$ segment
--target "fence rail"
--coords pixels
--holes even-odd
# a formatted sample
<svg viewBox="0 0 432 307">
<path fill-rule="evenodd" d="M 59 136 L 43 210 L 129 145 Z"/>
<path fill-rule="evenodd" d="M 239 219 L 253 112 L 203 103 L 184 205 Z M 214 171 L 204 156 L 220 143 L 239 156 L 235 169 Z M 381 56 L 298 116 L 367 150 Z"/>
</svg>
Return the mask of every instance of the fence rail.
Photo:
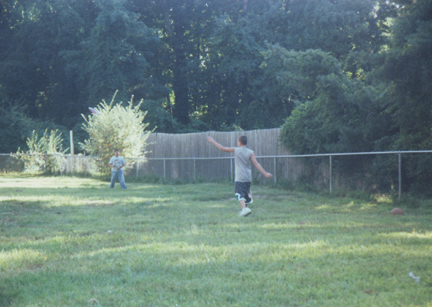
<svg viewBox="0 0 432 307">
<path fill-rule="evenodd" d="M 127 164 L 134 166 L 126 170 L 126 175 L 139 177 L 149 175 L 161 178 L 165 182 L 171 179 L 208 181 L 222 178 L 234 180 L 234 156 L 225 156 L 223 157 L 168 157 L 126 158 Z M 327 162 L 323 160 L 315 167 L 321 174 L 316 175 L 315 183 L 319 185 L 326 182 L 329 193 L 333 192 L 335 185 L 338 187 L 342 186 L 341 182 L 346 179 L 334 175 L 334 158 L 342 156 L 383 155 L 397 155 L 397 162 L 394 166 L 397 170 L 397 192 L 400 198 L 402 194 L 402 156 L 406 154 L 431 154 L 432 150 L 419 150 L 417 151 L 397 151 L 365 152 L 294 155 L 266 155 L 256 156 L 257 160 L 262 164 L 265 169 L 273 173 L 273 183 L 283 180 L 295 182 L 306 172 L 308 172 L 308 168 L 302 159 L 311 158 L 328 158 Z M 60 174 L 71 173 L 92 173 L 98 170 L 93 162 L 94 157 L 78 155 L 61 155 L 61 165 L 59 169 Z M 11 154 L 0 154 L 1 165 L 0 170 L 7 172 L 8 170 L 23 171 L 12 167 L 8 168 L 6 159 L 12 165 L 11 161 L 15 159 Z M 253 180 L 264 181 L 263 177 L 253 168 Z"/>
<path fill-rule="evenodd" d="M 276 158 L 292 158 L 296 157 L 300 158 L 309 157 L 329 157 L 329 193 L 331 194 L 333 189 L 332 184 L 333 180 L 332 175 L 332 168 L 333 170 L 332 162 L 332 158 L 336 156 L 345 156 L 368 155 L 384 155 L 397 154 L 398 158 L 398 196 L 400 200 L 402 193 L 402 154 L 413 154 L 432 153 L 432 150 L 419 150 L 415 151 L 391 151 L 369 152 L 361 152 L 339 153 L 318 154 L 296 155 L 291 155 L 269 156 L 262 156 L 259 158 L 274 158 L 276 161 Z M 276 176 L 275 181 L 276 183 Z"/>
<path fill-rule="evenodd" d="M 291 155 L 279 142 L 280 128 L 248 131 L 214 132 L 207 132 L 180 134 L 152 133 L 147 140 L 147 151 L 146 158 L 126 158 L 130 167 L 126 169 L 126 176 L 134 176 L 138 178 L 144 176 L 157 176 L 165 181 L 172 180 L 189 180 L 210 181 L 216 179 L 225 179 L 234 180 L 234 158 L 219 150 L 207 141 L 207 136 L 212 136 L 220 143 L 228 147 L 236 147 L 239 135 L 245 135 L 248 139 L 248 147 L 253 149 L 258 160 L 263 167 L 274 175 L 273 181 L 266 179 L 253 167 L 252 174 L 254 181 L 271 182 L 280 182 L 294 185 L 299 184 L 312 185 L 327 190 L 331 193 L 335 190 L 349 186 L 355 189 L 362 189 L 368 186 L 367 169 L 362 163 L 370 163 L 371 159 L 361 157 L 367 155 L 390 155 L 386 164 L 388 169 L 380 170 L 384 175 L 384 186 L 401 195 L 403 179 L 402 156 L 413 154 L 431 154 L 432 150 L 409 151 L 367 152 Z M 79 155 L 65 155 L 56 158 L 62 162 L 58 170 L 59 174 L 72 173 L 92 173 L 98 171 L 92 157 Z M 8 154 L 0 155 L 0 171 L 22 171 L 22 167 Z M 355 156 L 359 157 L 355 162 L 347 166 L 345 156 Z M 346 170 L 352 167 L 351 173 Z M 344 163 L 345 167 L 338 167 Z"/>
</svg>

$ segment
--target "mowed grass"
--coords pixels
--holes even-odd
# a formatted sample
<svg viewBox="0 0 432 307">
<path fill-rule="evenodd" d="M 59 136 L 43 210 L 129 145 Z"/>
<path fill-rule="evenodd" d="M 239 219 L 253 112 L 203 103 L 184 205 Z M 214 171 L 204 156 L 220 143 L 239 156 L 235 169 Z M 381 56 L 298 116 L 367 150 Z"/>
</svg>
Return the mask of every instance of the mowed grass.
<svg viewBox="0 0 432 307">
<path fill-rule="evenodd" d="M 306 194 L 262 186 L 253 186 L 254 198 L 251 216 L 238 218 L 239 204 L 233 197 L 233 184 L 200 184 L 172 185 L 128 183 L 128 190 L 121 190 L 117 182 L 115 189 L 109 189 L 107 182 L 84 178 L 1 176 L 0 181 L 0 306 L 393 306 L 432 306 L 432 203 L 425 200 L 417 210 L 401 207 L 407 213 L 403 216 L 393 216 L 389 214 L 394 205 L 385 197 L 370 201 Z M 410 271 L 421 278 L 418 283 L 408 275 Z"/>
</svg>

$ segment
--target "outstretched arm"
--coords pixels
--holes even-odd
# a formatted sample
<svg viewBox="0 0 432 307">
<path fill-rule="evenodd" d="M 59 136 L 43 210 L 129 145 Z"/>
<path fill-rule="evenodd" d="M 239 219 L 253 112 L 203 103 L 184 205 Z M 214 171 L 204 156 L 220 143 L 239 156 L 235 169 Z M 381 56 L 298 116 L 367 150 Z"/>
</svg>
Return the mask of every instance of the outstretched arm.
<svg viewBox="0 0 432 307">
<path fill-rule="evenodd" d="M 207 139 L 208 141 L 209 142 L 216 146 L 219 150 L 227 152 L 234 152 L 234 148 L 230 147 L 225 147 L 220 144 L 214 140 L 214 138 L 209 136 Z"/>
<path fill-rule="evenodd" d="M 251 157 L 250 157 L 252 162 L 257 169 L 267 178 L 270 178 L 274 176 L 272 174 L 265 171 L 264 169 L 256 159 L 254 153 L 252 153 Z"/>
</svg>

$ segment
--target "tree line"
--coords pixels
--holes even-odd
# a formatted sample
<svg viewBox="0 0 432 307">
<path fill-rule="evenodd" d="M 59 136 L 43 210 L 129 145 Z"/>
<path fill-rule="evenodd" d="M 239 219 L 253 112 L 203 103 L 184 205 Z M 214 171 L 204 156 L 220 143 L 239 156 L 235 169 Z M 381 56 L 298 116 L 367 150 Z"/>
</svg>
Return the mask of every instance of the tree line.
<svg viewBox="0 0 432 307">
<path fill-rule="evenodd" d="M 157 126 L 155 131 L 172 133 L 214 130 L 243 130 L 283 127 L 282 142 L 294 153 L 431 149 L 432 107 L 432 0 L 219 0 L 68 0 L 1 0 L 0 5 L 0 102 L 1 152 L 10 152 L 23 145 L 32 130 L 51 128 L 62 131 L 73 130 L 78 140 L 85 138 L 81 114 L 89 114 L 88 108 L 110 98 L 117 89 L 117 100 L 144 99 L 140 107 L 147 115 L 150 130 Z M 431 166 L 426 157 L 422 163 L 405 170 L 414 177 L 431 178 Z"/>
</svg>

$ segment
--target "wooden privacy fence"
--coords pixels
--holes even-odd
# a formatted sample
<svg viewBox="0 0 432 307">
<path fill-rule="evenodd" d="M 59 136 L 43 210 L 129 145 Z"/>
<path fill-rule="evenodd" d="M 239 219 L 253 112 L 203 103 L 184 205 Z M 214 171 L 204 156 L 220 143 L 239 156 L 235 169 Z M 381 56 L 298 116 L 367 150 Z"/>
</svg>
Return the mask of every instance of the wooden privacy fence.
<svg viewBox="0 0 432 307">
<path fill-rule="evenodd" d="M 207 141 L 208 136 L 214 137 L 216 141 L 227 147 L 235 147 L 239 136 L 244 135 L 248 137 L 248 147 L 254 150 L 257 159 L 263 167 L 274 175 L 273 180 L 266 179 L 253 166 L 252 171 L 253 181 L 272 182 L 280 182 L 284 181 L 288 184 L 308 184 L 331 191 L 346 186 L 357 189 L 363 189 L 365 185 L 365 175 L 361 169 L 353 169 L 352 174 L 338 172 L 337 162 L 345 156 L 380 155 L 387 156 L 392 166 L 385 170 L 388 174 L 388 185 L 400 195 L 402 191 L 402 155 L 419 154 L 432 154 L 431 150 L 417 151 L 372 152 L 343 153 L 300 155 L 292 155 L 280 145 L 279 140 L 280 129 L 268 129 L 240 132 L 208 132 L 184 134 L 174 134 L 154 133 L 148 139 L 147 153 L 146 158 L 131 158 L 125 157 L 129 166 L 125 171 L 127 176 L 141 177 L 150 176 L 161 178 L 165 181 L 179 180 L 209 181 L 222 179 L 234 181 L 234 155 L 219 150 L 212 144 Z M 89 173 L 98 172 L 92 157 L 79 155 L 64 155 L 58 158 L 61 162 L 59 169 L 60 174 Z M 23 171 L 22 163 L 17 163 L 17 159 L 8 154 L 0 154 L 0 172 L 16 171 Z M 395 172 L 398 177 L 393 176 Z"/>
<path fill-rule="evenodd" d="M 227 157 L 227 153 L 221 151 L 207 141 L 207 137 L 211 136 L 218 142 L 226 147 L 233 147 L 237 146 L 237 139 L 244 134 L 248 139 L 247 147 L 251 148 L 257 156 L 278 155 L 290 154 L 279 143 L 280 128 L 274 129 L 270 129 L 247 131 L 219 132 L 207 132 L 183 134 L 176 134 L 154 133 L 149 136 L 147 150 L 150 152 L 145 156 L 148 158 L 192 158 Z"/>
<path fill-rule="evenodd" d="M 210 132 L 179 134 L 153 133 L 148 139 L 147 153 L 145 159 L 129 157 L 125 157 L 133 167 L 126 169 L 126 175 L 139 177 L 146 176 L 153 176 L 169 180 L 192 180 L 209 181 L 221 179 L 233 180 L 234 172 L 233 154 L 220 151 L 212 144 L 207 141 L 207 137 L 211 136 L 226 147 L 235 147 L 240 136 L 245 135 L 248 139 L 247 147 L 253 149 L 256 156 L 276 156 L 290 154 L 279 143 L 280 128 L 248 131 Z M 276 175 L 273 180 L 264 179 L 258 171 L 253 168 L 253 174 L 254 180 L 264 180 L 268 182 L 277 181 L 279 175 L 295 180 L 302 171 L 301 163 L 290 163 L 273 158 L 257 158 L 263 167 Z M 92 157 L 79 155 L 64 155 L 62 159 L 61 173 L 91 173 L 96 171 L 95 165 L 92 161 Z M 278 168 L 278 175 L 273 171 Z"/>
<path fill-rule="evenodd" d="M 218 142 L 226 147 L 233 147 L 237 146 L 237 141 L 240 136 L 245 135 L 248 139 L 247 147 L 253 149 L 256 156 L 265 155 L 283 155 L 288 153 L 279 143 L 280 128 L 249 131 L 217 132 L 209 132 L 182 134 L 176 134 L 154 133 L 148 139 L 148 143 L 147 150 L 150 152 L 146 155 L 147 161 L 136 159 L 130 159 L 136 162 L 134 171 L 137 176 L 153 175 L 164 178 L 164 180 L 174 179 L 187 180 L 201 180 L 208 181 L 218 179 L 229 179 L 233 180 L 234 172 L 233 154 L 223 152 L 207 141 L 207 137 L 211 136 Z M 273 161 L 274 159 L 265 159 L 261 162 L 262 166 L 270 171 L 274 168 Z M 254 176 L 258 181 L 260 177 L 254 170 Z"/>
</svg>

